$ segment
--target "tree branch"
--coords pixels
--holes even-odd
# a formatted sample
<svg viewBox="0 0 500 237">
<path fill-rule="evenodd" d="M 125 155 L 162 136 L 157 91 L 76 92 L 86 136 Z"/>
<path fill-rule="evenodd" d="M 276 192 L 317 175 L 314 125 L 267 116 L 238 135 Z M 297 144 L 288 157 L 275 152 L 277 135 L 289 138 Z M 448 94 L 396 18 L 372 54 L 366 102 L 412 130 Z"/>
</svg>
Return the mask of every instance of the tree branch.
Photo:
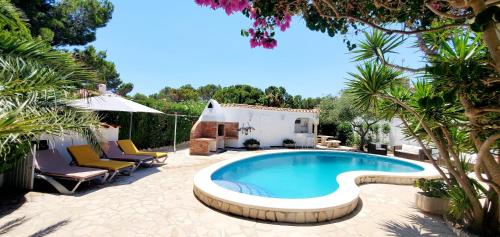
<svg viewBox="0 0 500 237">
<path fill-rule="evenodd" d="M 485 156 L 490 155 L 491 155 L 489 150 L 492 145 L 495 144 L 498 139 L 500 139 L 500 133 L 491 136 L 486 139 L 481 146 L 478 152 L 476 162 L 474 166 L 474 171 L 477 177 L 482 181 L 489 184 L 494 188 L 497 193 L 500 193 L 500 189 L 499 185 L 495 182 L 490 180 L 486 180 L 483 176 L 482 178 L 482 173 L 480 172 L 483 160 L 482 160 Z"/>
<path fill-rule="evenodd" d="M 374 0 L 374 4 L 377 8 L 381 7 L 386 9 L 390 11 L 397 11 L 400 6 L 401 2 L 401 0 L 398 0 L 396 4 L 395 5 L 397 6 L 393 6 L 389 5 L 391 3 L 387 3 L 387 0 L 386 1 L 380 0 Z M 394 1 L 389 1 L 394 4 Z"/>
<path fill-rule="evenodd" d="M 431 49 L 426 45 L 424 40 L 423 39 L 421 34 L 417 34 L 415 35 L 417 42 L 417 44 L 422 51 L 428 56 L 433 56 L 437 55 L 437 52 Z"/>
<path fill-rule="evenodd" d="M 417 69 L 401 66 L 390 63 L 385 60 L 384 57 L 379 55 L 378 59 L 379 58 L 382 64 L 393 68 L 398 70 L 411 72 L 412 73 L 416 73 L 421 72 L 425 70 L 425 68 L 417 68 Z"/>
<path fill-rule="evenodd" d="M 329 9 L 333 11 L 335 15 L 326 14 L 321 10 L 319 5 L 315 2 L 318 0 L 313 0 L 313 4 L 316 8 L 321 16 L 325 18 L 346 19 L 358 22 L 367 25 L 371 27 L 382 31 L 388 34 L 394 34 L 392 33 L 407 35 L 419 34 L 419 33 L 440 31 L 447 29 L 461 27 L 466 25 L 459 23 L 455 23 L 451 24 L 443 25 L 439 27 L 427 29 L 420 29 L 408 31 L 404 30 L 398 30 L 385 28 L 381 26 L 364 19 L 357 17 L 347 15 L 343 15 L 339 13 L 333 4 L 326 0 L 319 0 L 320 1 L 325 4 L 329 7 Z"/>
<path fill-rule="evenodd" d="M 443 18 L 456 20 L 465 19 L 472 17 L 472 15 L 470 14 L 462 16 L 459 16 L 442 12 L 434 8 L 431 4 L 435 2 L 433 0 L 432 2 L 426 3 L 425 6 L 431 11 L 435 14 Z"/>
<path fill-rule="evenodd" d="M 433 160 L 432 154 L 430 154 L 427 148 L 423 142 L 414 132 L 409 126 L 409 125 L 406 121 L 401 115 L 400 118 L 405 127 L 406 127 L 412 136 L 416 139 L 419 144 L 423 149 L 424 153 L 429 157 L 431 162 L 434 167 L 440 174 L 443 178 L 446 184 L 450 187 L 452 186 L 452 183 L 444 172 L 439 166 L 434 159 Z"/>
</svg>

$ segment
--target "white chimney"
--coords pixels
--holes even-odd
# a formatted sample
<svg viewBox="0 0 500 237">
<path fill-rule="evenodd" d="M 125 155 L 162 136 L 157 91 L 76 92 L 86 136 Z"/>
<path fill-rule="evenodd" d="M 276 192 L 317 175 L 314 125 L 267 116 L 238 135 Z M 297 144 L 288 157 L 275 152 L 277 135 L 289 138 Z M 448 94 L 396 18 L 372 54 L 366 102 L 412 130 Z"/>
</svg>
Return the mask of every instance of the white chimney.
<svg viewBox="0 0 500 237">
<path fill-rule="evenodd" d="M 98 86 L 98 90 L 100 94 L 105 94 L 107 92 L 107 88 L 105 84 L 99 84 Z"/>
</svg>

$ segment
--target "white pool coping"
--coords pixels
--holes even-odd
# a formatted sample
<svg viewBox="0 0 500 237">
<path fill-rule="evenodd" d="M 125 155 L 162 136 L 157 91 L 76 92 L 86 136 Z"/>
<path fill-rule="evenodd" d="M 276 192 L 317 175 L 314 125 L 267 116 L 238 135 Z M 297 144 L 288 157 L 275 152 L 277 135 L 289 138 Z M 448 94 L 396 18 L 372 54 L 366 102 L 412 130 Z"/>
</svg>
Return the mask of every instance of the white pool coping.
<svg viewBox="0 0 500 237">
<path fill-rule="evenodd" d="M 356 208 L 359 196 L 359 189 L 358 184 L 371 183 L 412 184 L 417 178 L 440 178 L 439 174 L 432 165 L 424 162 L 385 156 L 369 154 L 370 155 L 382 157 L 401 161 L 417 165 L 423 168 L 423 171 L 411 172 L 352 171 L 342 173 L 336 177 L 339 185 L 337 190 L 332 193 L 325 196 L 311 198 L 297 199 L 288 199 L 256 196 L 237 192 L 221 187 L 212 181 L 211 177 L 214 172 L 221 168 L 234 162 L 262 155 L 289 152 L 315 152 L 340 153 L 345 151 L 311 150 L 276 150 L 264 151 L 243 156 L 219 162 L 201 170 L 194 177 L 194 193 L 202 202 L 219 210 L 252 218 L 288 222 L 296 222 L 300 223 L 311 222 L 317 222 L 334 219 L 348 214 Z M 286 217 L 291 213 L 295 213 L 293 217 Z M 249 212 L 255 209 L 254 216 Z M 278 217 L 281 213 L 285 216 L 281 218 Z M 269 211 L 274 212 L 269 215 Z M 259 212 L 264 212 L 264 214 L 259 214 Z"/>
</svg>

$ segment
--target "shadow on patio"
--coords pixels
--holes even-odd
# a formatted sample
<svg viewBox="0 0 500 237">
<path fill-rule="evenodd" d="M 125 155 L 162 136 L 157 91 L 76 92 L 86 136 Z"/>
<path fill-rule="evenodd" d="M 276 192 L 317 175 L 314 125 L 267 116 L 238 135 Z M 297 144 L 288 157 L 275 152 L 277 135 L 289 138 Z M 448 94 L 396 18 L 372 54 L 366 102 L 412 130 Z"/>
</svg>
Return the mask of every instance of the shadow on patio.
<svg viewBox="0 0 500 237">
<path fill-rule="evenodd" d="M 0 226 L 0 235 L 8 235 L 10 231 L 16 228 L 21 227 L 22 229 L 22 225 L 29 221 L 31 219 L 24 217 L 20 217 L 13 220 L 9 221 L 4 224 Z M 69 223 L 70 223 L 70 221 L 66 219 L 46 227 L 32 234 L 28 235 L 30 237 L 37 237 L 46 236 L 57 231 L 60 228 L 64 226 Z"/>
<path fill-rule="evenodd" d="M 401 216 L 401 219 L 398 221 L 393 220 L 384 222 L 379 224 L 382 230 L 386 232 L 388 236 L 398 236 L 403 237 L 422 236 L 426 237 L 447 236 L 454 236 L 450 229 L 448 229 L 441 218 L 436 216 L 409 214 L 410 215 Z"/>
</svg>

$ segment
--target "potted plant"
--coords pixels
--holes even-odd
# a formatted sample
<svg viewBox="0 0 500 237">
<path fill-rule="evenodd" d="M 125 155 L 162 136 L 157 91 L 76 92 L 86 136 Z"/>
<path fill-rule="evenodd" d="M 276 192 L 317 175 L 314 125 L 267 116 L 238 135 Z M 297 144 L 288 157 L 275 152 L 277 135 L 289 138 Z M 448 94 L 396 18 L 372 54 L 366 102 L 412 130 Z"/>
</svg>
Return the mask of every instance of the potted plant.
<svg viewBox="0 0 500 237">
<path fill-rule="evenodd" d="M 260 142 L 258 140 L 251 138 L 252 139 L 247 139 L 243 144 L 247 150 L 255 150 L 259 149 L 260 145 Z"/>
<path fill-rule="evenodd" d="M 283 147 L 288 148 L 295 148 L 295 141 L 291 139 L 284 139 L 283 142 Z"/>
<path fill-rule="evenodd" d="M 415 182 L 414 186 L 422 190 L 421 192 L 417 192 L 415 200 L 417 207 L 421 210 L 428 213 L 442 215 L 448 213 L 449 202 L 447 189 L 445 183 L 441 180 L 430 180 L 421 178 L 416 181 Z"/>
</svg>

